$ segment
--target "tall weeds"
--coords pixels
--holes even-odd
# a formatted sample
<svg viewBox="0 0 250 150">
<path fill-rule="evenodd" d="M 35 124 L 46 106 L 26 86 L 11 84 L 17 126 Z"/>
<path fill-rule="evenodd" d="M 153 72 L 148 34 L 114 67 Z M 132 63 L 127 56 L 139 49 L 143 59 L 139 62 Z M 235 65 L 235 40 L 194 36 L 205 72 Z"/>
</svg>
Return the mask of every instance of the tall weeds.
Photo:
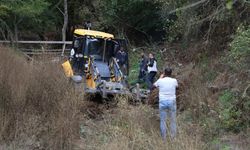
<svg viewBox="0 0 250 150">
<path fill-rule="evenodd" d="M 0 148 L 5 149 L 12 147 L 12 148 L 19 147 L 24 147 L 24 149 L 34 149 L 37 147 L 44 149 L 72 149 L 72 141 L 78 134 L 78 128 L 79 130 L 78 122 L 79 104 L 81 97 L 77 95 L 60 70 L 59 64 L 37 63 L 32 64 L 25 61 L 25 59 L 17 55 L 13 50 L 1 47 L 0 50 L 0 143 L 5 143 L 5 146 Z"/>
</svg>

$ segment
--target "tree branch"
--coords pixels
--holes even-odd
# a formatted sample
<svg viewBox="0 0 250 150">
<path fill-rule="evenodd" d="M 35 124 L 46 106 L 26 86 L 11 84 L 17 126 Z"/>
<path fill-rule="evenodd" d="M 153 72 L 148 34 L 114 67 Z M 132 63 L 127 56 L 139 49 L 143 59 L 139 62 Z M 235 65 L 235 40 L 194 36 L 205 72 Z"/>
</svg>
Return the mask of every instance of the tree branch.
<svg viewBox="0 0 250 150">
<path fill-rule="evenodd" d="M 199 1 L 198 1 L 194 3 L 181 7 L 176 9 L 169 12 L 168 14 L 171 14 L 179 11 L 188 9 L 194 7 L 207 1 L 209 0 L 201 0 Z"/>
<path fill-rule="evenodd" d="M 123 21 L 120 17 L 116 15 L 112 15 L 107 13 L 109 15 L 117 18 L 120 23 L 124 24 L 124 25 L 133 29 L 136 31 L 137 31 L 145 35 L 148 41 L 150 41 L 149 35 L 145 32 L 139 29 L 138 29 L 135 27 Z"/>
<path fill-rule="evenodd" d="M 57 3 L 51 8 L 52 12 L 55 8 L 59 8 L 57 7 L 61 4 L 62 0 L 59 0 L 58 3 Z"/>
<path fill-rule="evenodd" d="M 63 11 L 57 6 L 55 7 L 60 11 L 63 16 L 65 15 Z"/>
<path fill-rule="evenodd" d="M 214 11 L 215 12 L 205 18 L 202 19 L 197 21 L 197 22 L 192 23 L 191 25 L 193 25 L 201 23 L 211 18 L 212 18 L 212 19 L 226 9 L 226 7 L 222 4 L 220 5 L 218 6 L 220 7 L 216 7 L 218 8 Z M 234 4 L 238 1 L 236 0 L 234 0 L 233 3 Z M 220 8 L 222 9 L 219 9 Z"/>
<path fill-rule="evenodd" d="M 210 15 L 205 18 L 202 19 L 197 21 L 197 22 L 192 23 L 191 25 L 193 25 L 201 23 L 211 18 L 216 16 L 217 15 L 225 9 L 225 7 L 223 7 L 223 8 L 217 11 L 216 11 Z"/>
</svg>

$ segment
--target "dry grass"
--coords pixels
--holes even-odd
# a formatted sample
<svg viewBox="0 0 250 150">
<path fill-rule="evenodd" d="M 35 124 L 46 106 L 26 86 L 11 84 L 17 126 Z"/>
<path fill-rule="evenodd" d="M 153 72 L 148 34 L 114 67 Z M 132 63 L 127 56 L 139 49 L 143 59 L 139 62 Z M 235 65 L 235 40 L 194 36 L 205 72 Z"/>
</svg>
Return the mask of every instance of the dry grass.
<svg viewBox="0 0 250 150">
<path fill-rule="evenodd" d="M 186 121 L 187 117 L 192 116 L 194 119 L 196 114 L 199 119 L 199 115 L 204 114 L 202 107 L 206 104 L 209 92 L 199 78 L 199 72 L 192 74 L 191 70 L 181 81 L 181 86 L 185 86 L 180 89 L 180 94 L 178 98 L 179 104 L 178 104 L 184 111 L 178 115 L 178 135 L 174 140 L 168 139 L 167 141 L 163 142 L 160 136 L 159 129 L 159 117 L 158 110 L 145 105 L 135 106 L 127 105 L 128 97 L 125 96 L 117 97 L 119 102 L 116 108 L 102 112 L 101 116 L 101 120 L 86 119 L 82 120 L 80 132 L 81 132 L 81 139 L 76 142 L 78 149 L 96 150 L 103 149 L 113 150 L 120 149 L 125 150 L 136 149 L 134 150 L 141 149 L 172 150 L 180 150 L 184 149 L 191 150 L 196 150 L 209 149 L 207 145 L 202 138 L 204 133 L 199 125 L 194 123 L 193 121 Z M 153 93 L 150 100 L 154 99 L 156 97 Z"/>
<path fill-rule="evenodd" d="M 81 140 L 77 141 L 78 149 L 97 150 L 101 149 L 114 150 L 118 149 L 127 150 L 133 149 L 135 150 L 140 149 L 145 150 L 149 149 L 164 150 L 180 150 L 184 149 L 191 150 L 198 150 L 205 149 L 206 145 L 201 141 L 201 135 L 198 130 L 200 128 L 194 128 L 190 131 L 186 130 L 191 128 L 189 124 L 183 125 L 181 116 L 178 119 L 178 136 L 173 140 L 169 139 L 165 142 L 161 139 L 159 131 L 159 123 L 158 110 L 152 108 L 146 105 L 134 106 L 124 104 L 126 100 L 124 96 L 119 103 L 117 108 L 115 109 L 105 111 L 103 114 L 102 120 L 97 120 L 87 119 L 81 122 Z"/>
<path fill-rule="evenodd" d="M 55 64 L 29 64 L 26 60 L 19 56 L 12 50 L 1 47 L 0 50 L 0 125 L 0 143 L 0 149 L 72 149 L 72 140 L 78 136 L 79 123 L 78 125 L 79 104 L 81 97 L 77 95 L 72 87 L 61 73 L 59 65 Z"/>
</svg>

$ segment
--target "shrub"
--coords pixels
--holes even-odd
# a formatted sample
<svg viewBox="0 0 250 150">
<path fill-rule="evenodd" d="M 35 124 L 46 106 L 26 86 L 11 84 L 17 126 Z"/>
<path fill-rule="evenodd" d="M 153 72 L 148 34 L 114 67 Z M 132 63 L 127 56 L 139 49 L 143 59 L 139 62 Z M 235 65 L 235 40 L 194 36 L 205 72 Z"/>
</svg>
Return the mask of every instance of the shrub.
<svg viewBox="0 0 250 150">
<path fill-rule="evenodd" d="M 220 117 L 221 127 L 226 130 L 229 131 L 231 130 L 232 131 L 238 132 L 242 130 L 244 128 L 249 127 L 250 120 L 249 116 L 250 108 L 249 98 L 248 100 L 229 90 L 225 90 L 221 96 L 219 97 L 220 107 Z"/>
<path fill-rule="evenodd" d="M 237 69 L 250 69 L 249 63 L 250 59 L 250 26 L 245 27 L 243 26 L 239 26 L 237 30 L 237 31 L 236 35 L 235 35 L 233 40 L 230 45 L 231 49 L 229 53 L 229 62 L 231 66 Z"/>
<path fill-rule="evenodd" d="M 224 91 L 224 93 L 219 97 L 220 105 L 220 114 L 221 124 L 224 129 L 226 129 L 233 130 L 237 128 L 238 124 L 237 123 L 237 119 L 235 118 L 238 118 L 240 114 L 236 111 L 235 106 L 235 97 L 231 91 Z"/>
</svg>

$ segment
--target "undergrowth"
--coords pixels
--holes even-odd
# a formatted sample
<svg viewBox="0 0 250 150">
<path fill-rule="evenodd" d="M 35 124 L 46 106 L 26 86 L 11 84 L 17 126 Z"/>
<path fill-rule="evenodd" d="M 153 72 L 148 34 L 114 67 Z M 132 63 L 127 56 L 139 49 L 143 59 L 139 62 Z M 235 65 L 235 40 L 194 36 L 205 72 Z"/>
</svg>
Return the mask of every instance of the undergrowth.
<svg viewBox="0 0 250 150">
<path fill-rule="evenodd" d="M 84 143 L 81 148 L 86 149 L 105 149 L 114 150 L 118 149 L 127 150 L 133 149 L 135 150 L 140 149 L 145 150 L 149 149 L 164 150 L 179 150 L 183 149 L 192 150 L 198 149 L 197 150 L 207 149 L 205 143 L 201 141 L 201 135 L 199 132 L 199 128 L 195 128 L 191 131 L 187 129 L 190 128 L 190 124 L 183 124 L 181 116 L 178 119 L 178 136 L 174 139 L 167 139 L 166 141 L 162 141 L 159 130 L 159 119 L 157 111 L 147 106 L 143 105 L 137 107 L 126 105 L 122 105 L 116 109 L 104 112 L 103 117 L 103 121 L 94 120 L 90 120 L 82 122 L 82 131 L 81 135 L 82 139 L 81 142 Z"/>
</svg>

